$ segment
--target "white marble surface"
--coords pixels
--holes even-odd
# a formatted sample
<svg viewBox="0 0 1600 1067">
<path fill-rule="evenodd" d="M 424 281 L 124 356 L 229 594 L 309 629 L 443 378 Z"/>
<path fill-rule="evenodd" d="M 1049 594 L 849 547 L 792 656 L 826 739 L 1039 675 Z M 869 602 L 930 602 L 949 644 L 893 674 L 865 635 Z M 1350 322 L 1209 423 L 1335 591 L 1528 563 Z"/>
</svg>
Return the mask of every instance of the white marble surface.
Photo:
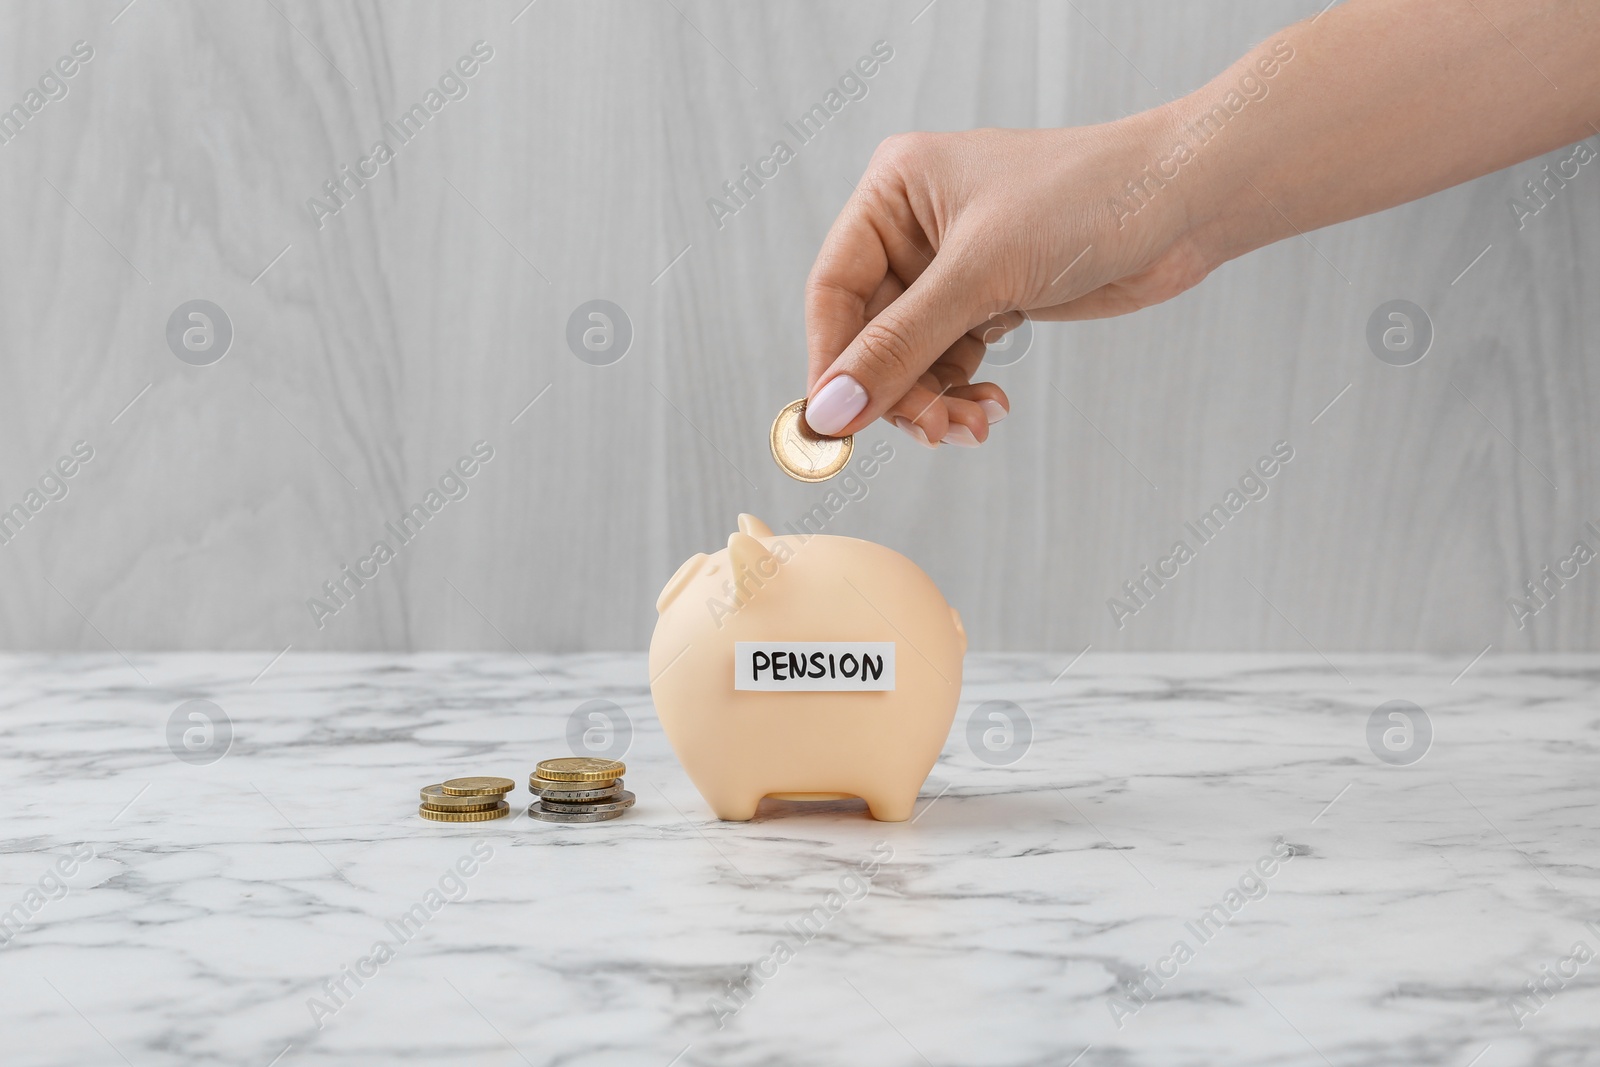
<svg viewBox="0 0 1600 1067">
<path fill-rule="evenodd" d="M 0 951 L 4 1062 L 11 1064 L 669 1064 L 1278 1065 L 1594 1063 L 1600 1032 L 1600 962 L 1592 962 L 1519 1030 L 1508 999 L 1580 941 L 1600 946 L 1585 922 L 1600 919 L 1599 659 L 1485 657 L 1452 684 L 1464 659 L 1086 656 L 1056 682 L 1067 656 L 973 656 L 957 724 L 912 823 L 875 824 L 854 804 L 774 804 L 751 824 L 715 823 L 672 757 L 649 707 L 642 656 L 288 656 L 260 675 L 271 655 L 6 657 L 0 711 L 0 778 L 7 786 L 0 908 L 10 908 L 79 842 L 97 853 Z M 641 801 L 622 821 L 570 829 L 517 819 L 462 828 L 426 824 L 414 815 L 416 787 L 458 772 L 524 777 L 538 758 L 563 752 L 566 715 L 595 696 L 622 704 L 636 723 L 628 780 Z M 864 860 L 888 853 L 868 895 L 845 906 L 719 1030 L 707 1003 Z M 307 1005 L 325 980 L 361 957 L 474 846 L 493 855 L 319 1030 Z M 1381 764 L 1366 747 L 1365 722 L 1378 703 L 1402 697 L 1428 709 L 1436 734 L 1428 756 L 1408 768 Z M 1012 699 L 1032 716 L 1034 743 L 1015 766 L 989 767 L 967 750 L 965 716 L 990 699 Z M 168 714 L 190 696 L 216 700 L 236 729 L 230 753 L 207 767 L 177 761 L 164 739 Z M 1185 929 L 1263 855 L 1290 844 L 1295 854 L 1208 944 Z M 1117 983 L 1163 957 L 1182 938 L 1196 955 L 1120 1030 L 1107 1005 Z"/>
</svg>

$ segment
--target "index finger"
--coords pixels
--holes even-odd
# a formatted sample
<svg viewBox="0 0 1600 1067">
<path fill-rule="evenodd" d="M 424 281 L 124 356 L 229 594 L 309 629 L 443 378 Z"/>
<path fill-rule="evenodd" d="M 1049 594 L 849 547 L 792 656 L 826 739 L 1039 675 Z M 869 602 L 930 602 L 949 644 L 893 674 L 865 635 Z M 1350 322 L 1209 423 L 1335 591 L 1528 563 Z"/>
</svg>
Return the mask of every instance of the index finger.
<svg viewBox="0 0 1600 1067">
<path fill-rule="evenodd" d="M 867 324 L 867 305 L 889 271 L 888 253 L 878 231 L 868 217 L 862 193 L 858 190 L 849 200 L 826 236 L 807 282 L 805 314 L 808 354 L 808 391 Z"/>
<path fill-rule="evenodd" d="M 810 356 L 808 391 L 875 317 L 931 266 L 936 249 L 914 208 L 900 173 L 875 166 L 858 184 L 830 230 L 808 281 L 807 319 Z M 817 329 L 813 329 L 812 310 L 817 310 Z"/>
</svg>

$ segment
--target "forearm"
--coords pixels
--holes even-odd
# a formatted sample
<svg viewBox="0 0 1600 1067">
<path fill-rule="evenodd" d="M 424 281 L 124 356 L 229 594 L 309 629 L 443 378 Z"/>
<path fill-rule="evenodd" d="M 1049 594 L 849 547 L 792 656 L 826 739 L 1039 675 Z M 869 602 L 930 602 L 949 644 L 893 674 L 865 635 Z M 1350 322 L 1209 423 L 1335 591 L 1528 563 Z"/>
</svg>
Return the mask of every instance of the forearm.
<svg viewBox="0 0 1600 1067">
<path fill-rule="evenodd" d="M 1276 240 L 1404 203 L 1600 132 L 1600 7 L 1594 0 L 1352 0 L 1271 37 L 1208 85 L 1165 109 L 1175 137 L 1191 150 L 1178 181 L 1191 239 L 1215 265 Z"/>
</svg>

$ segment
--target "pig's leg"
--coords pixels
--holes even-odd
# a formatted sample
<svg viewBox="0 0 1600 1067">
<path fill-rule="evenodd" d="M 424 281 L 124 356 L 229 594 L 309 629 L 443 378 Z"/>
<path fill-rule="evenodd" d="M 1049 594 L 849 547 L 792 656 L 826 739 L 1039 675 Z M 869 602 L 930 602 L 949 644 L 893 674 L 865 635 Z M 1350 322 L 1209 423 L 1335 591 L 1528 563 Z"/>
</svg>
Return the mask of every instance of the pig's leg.
<svg viewBox="0 0 1600 1067">
<path fill-rule="evenodd" d="M 747 796 L 723 794 L 705 796 L 707 801 L 717 818 L 726 821 L 750 821 L 755 815 L 763 795 Z"/>
<path fill-rule="evenodd" d="M 875 820 L 889 822 L 901 822 L 911 818 L 917 797 L 918 790 L 914 789 L 906 793 L 880 794 L 865 790 L 859 794 L 866 802 L 870 813 Z"/>
</svg>

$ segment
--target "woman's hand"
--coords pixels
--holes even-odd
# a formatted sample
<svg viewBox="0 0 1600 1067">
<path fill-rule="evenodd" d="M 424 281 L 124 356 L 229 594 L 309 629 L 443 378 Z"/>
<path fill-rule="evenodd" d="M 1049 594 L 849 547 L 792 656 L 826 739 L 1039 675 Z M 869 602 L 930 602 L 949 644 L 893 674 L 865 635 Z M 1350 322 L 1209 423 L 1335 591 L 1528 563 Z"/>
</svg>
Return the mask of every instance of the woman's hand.
<svg viewBox="0 0 1600 1067">
<path fill-rule="evenodd" d="M 808 282 L 806 301 L 809 365 L 807 421 L 819 434 L 848 435 L 883 415 L 925 443 L 978 444 L 1009 407 L 994 384 L 971 384 L 986 346 L 1027 317 L 1060 320 L 1116 315 L 1161 302 L 1194 285 L 1219 264 L 1271 242 L 1406 202 L 1600 132 L 1600 5 L 1582 0 L 1350 0 L 1276 34 L 1200 89 L 1159 108 L 1101 126 L 1038 131 L 996 130 L 899 136 L 884 142 L 824 243 Z"/>
<path fill-rule="evenodd" d="M 807 283 L 806 310 L 809 356 L 808 424 L 818 433 L 845 436 L 884 416 L 923 443 L 979 444 L 1010 409 L 1004 392 L 992 383 L 972 384 L 987 346 L 1028 318 L 1058 320 L 1113 316 L 1166 300 L 1194 285 L 1212 268 L 1196 245 L 1185 240 L 1187 213 L 1176 182 L 1135 196 L 1127 188 L 1173 141 L 1167 111 L 1160 109 L 1107 125 L 1063 130 L 1001 130 L 899 135 L 884 142 L 827 237 Z"/>
</svg>

